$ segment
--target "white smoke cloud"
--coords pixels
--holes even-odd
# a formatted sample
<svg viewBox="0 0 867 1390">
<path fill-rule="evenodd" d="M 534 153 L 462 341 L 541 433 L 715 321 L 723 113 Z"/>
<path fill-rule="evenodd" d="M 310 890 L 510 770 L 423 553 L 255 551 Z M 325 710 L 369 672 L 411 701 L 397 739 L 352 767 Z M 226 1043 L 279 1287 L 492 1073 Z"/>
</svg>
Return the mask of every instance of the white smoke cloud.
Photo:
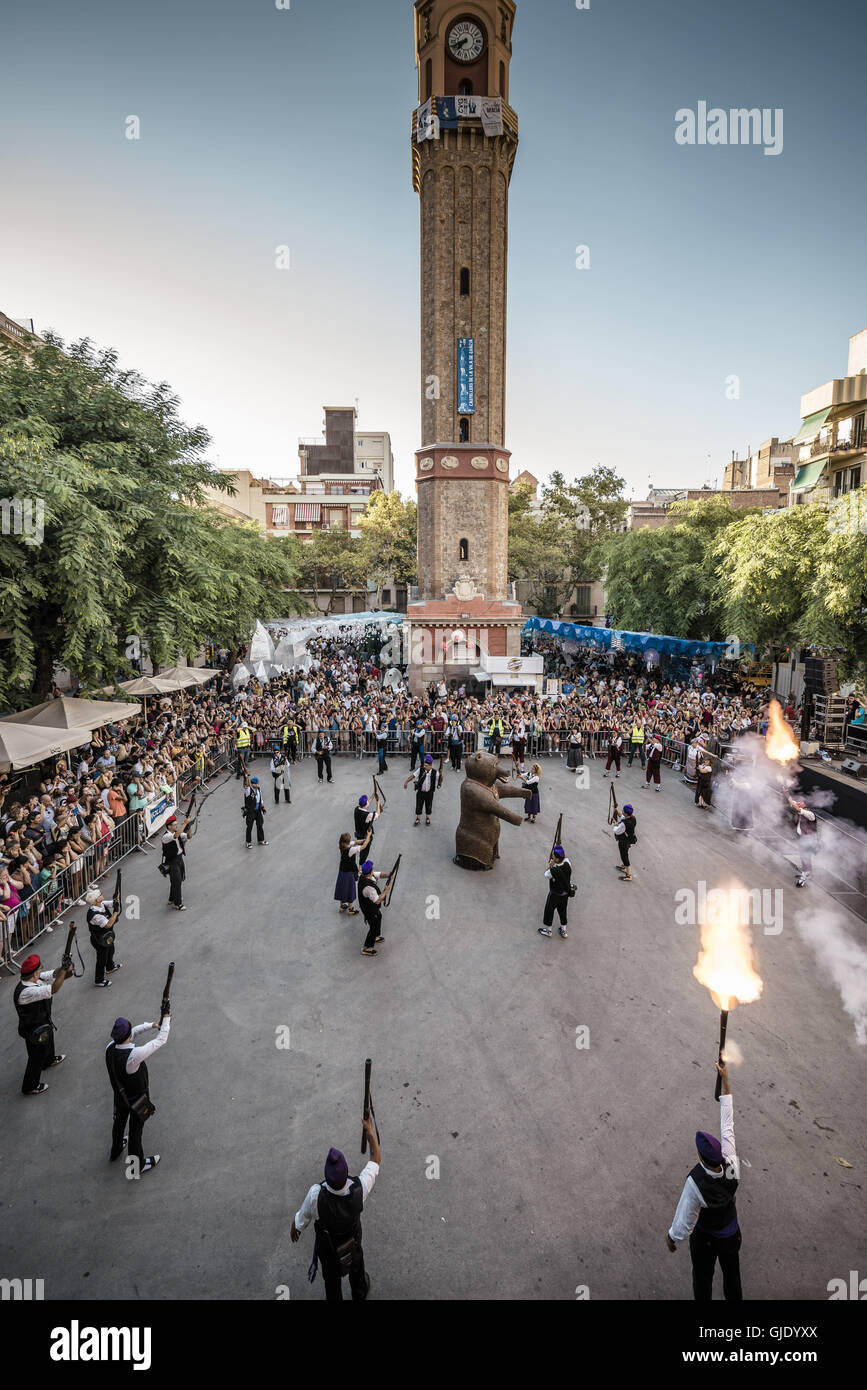
<svg viewBox="0 0 867 1390">
<path fill-rule="evenodd" d="M 795 916 L 795 928 L 814 953 L 820 965 L 838 989 L 845 1011 L 854 1019 L 856 1039 L 860 1045 L 867 1045 L 867 950 L 849 934 L 843 915 L 830 909 L 799 911 Z"/>
</svg>

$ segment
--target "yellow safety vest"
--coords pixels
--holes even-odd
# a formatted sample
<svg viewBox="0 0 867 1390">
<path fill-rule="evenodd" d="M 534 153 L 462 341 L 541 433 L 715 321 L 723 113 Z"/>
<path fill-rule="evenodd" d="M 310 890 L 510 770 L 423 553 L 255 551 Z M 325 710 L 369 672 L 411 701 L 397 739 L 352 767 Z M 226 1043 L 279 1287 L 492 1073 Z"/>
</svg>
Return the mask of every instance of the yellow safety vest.
<svg viewBox="0 0 867 1390">
<path fill-rule="evenodd" d="M 236 736 L 236 749 L 241 749 L 249 747 L 251 743 L 251 737 L 249 729 L 241 729 Z"/>
<path fill-rule="evenodd" d="M 637 726 L 633 726 L 631 741 L 636 744 L 644 743 L 645 739 L 645 733 L 643 728 L 638 728 Z"/>
<path fill-rule="evenodd" d="M 502 737 L 503 732 L 503 726 L 501 721 L 497 720 L 493 720 L 490 728 L 489 735 L 493 736 L 496 729 Z"/>
</svg>

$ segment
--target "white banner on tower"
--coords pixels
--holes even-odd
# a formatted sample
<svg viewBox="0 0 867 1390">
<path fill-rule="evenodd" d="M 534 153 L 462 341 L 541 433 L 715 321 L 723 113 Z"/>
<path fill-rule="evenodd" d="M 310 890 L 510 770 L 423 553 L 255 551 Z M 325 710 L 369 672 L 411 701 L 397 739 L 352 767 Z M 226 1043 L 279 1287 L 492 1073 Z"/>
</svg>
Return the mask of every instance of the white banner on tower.
<svg viewBox="0 0 867 1390">
<path fill-rule="evenodd" d="M 416 135 L 417 143 L 422 143 L 428 139 L 435 138 L 435 119 L 433 113 L 433 99 L 429 98 L 425 103 L 418 108 L 417 115 L 417 131 Z"/>
<path fill-rule="evenodd" d="M 503 119 L 502 98 L 482 98 L 481 103 L 481 116 L 484 134 L 488 136 L 496 136 L 504 134 Z"/>
</svg>

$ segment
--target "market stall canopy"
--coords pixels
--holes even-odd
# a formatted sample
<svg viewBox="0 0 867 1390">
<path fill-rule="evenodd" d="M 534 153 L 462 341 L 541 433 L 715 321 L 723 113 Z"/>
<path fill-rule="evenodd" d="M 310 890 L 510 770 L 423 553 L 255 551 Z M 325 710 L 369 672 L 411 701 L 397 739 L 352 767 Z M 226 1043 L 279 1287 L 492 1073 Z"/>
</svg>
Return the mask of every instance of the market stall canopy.
<svg viewBox="0 0 867 1390">
<path fill-rule="evenodd" d="M 109 724 L 127 719 L 141 712 L 138 704 L 83 699 L 66 696 L 61 696 L 37 706 L 5 717 L 4 721 L 26 725 L 46 727 L 50 729 L 73 729 L 91 731 Z"/>
<path fill-rule="evenodd" d="M 27 768 L 51 757 L 58 756 L 63 752 L 89 742 L 91 733 L 83 728 L 71 729 L 52 728 L 40 725 L 28 725 L 0 719 L 0 771 Z"/>
<path fill-rule="evenodd" d="M 213 676 L 219 674 L 218 670 L 207 668 L 199 668 L 175 666 L 160 672 L 156 678 L 160 681 L 175 681 L 180 688 L 201 685 Z"/>
<path fill-rule="evenodd" d="M 117 688 L 129 694 L 147 697 L 176 692 L 180 687 L 177 683 L 170 680 L 165 680 L 161 677 L 150 677 L 142 676 L 119 684 Z"/>
</svg>

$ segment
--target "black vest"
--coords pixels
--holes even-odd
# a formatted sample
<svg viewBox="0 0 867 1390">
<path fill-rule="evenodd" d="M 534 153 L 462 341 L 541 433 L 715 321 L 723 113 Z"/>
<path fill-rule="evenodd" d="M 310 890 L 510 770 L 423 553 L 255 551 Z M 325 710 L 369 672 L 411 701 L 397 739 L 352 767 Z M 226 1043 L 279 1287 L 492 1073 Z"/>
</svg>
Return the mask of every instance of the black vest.
<svg viewBox="0 0 867 1390">
<path fill-rule="evenodd" d="M 566 896 L 571 885 L 571 867 L 568 863 L 556 864 L 550 869 L 551 875 L 549 891 L 556 896 Z"/>
<path fill-rule="evenodd" d="M 701 1211 L 698 1220 L 698 1229 L 713 1234 L 723 1233 L 727 1235 L 733 1234 L 737 1228 L 737 1216 L 734 1194 L 738 1186 L 738 1179 L 710 1176 L 701 1164 L 697 1164 L 689 1174 L 695 1183 L 706 1205 Z"/>
<path fill-rule="evenodd" d="M 328 1191 L 325 1182 L 321 1185 L 317 1205 L 317 1219 L 313 1226 L 318 1235 L 323 1230 L 331 1239 L 333 1244 L 338 1244 L 352 1237 L 361 1238 L 361 1223 L 360 1219 L 363 1207 L 363 1191 L 359 1178 L 350 1178 L 350 1192 L 344 1196 L 338 1196 Z"/>
<path fill-rule="evenodd" d="M 381 922 L 381 905 L 373 902 L 364 896 L 364 889 L 371 886 L 379 893 L 378 881 L 371 875 L 361 875 L 358 881 L 358 902 L 367 925 L 379 926 Z"/>
<path fill-rule="evenodd" d="M 635 838 L 636 819 L 634 815 L 626 815 L 624 818 L 625 835 L 628 843 L 631 844 L 634 842 Z"/>
<path fill-rule="evenodd" d="M 347 850 L 342 850 L 340 858 L 340 868 L 339 870 L 340 874 L 351 873 L 357 880 L 359 871 L 356 853 L 351 853 Z"/>
<path fill-rule="evenodd" d="M 355 806 L 354 813 L 355 839 L 365 840 L 369 829 L 372 833 L 374 828 L 372 822 L 368 823 L 368 818 L 369 812 L 367 807 Z"/>
<path fill-rule="evenodd" d="M 106 904 L 89 908 L 87 912 L 87 925 L 89 930 L 91 943 L 95 948 L 107 947 L 113 945 L 115 938 L 114 927 L 102 926 L 95 926 L 93 919 L 96 915 L 104 915 L 109 917 L 113 914 L 106 911 Z"/>
<path fill-rule="evenodd" d="M 106 1064 L 113 1089 L 122 1088 L 129 1102 L 133 1102 L 140 1096 L 147 1094 L 149 1085 L 148 1069 L 145 1063 L 141 1064 L 136 1072 L 132 1074 L 127 1073 L 126 1064 L 131 1052 L 128 1048 L 119 1049 L 115 1043 L 111 1041 L 106 1050 Z"/>
<path fill-rule="evenodd" d="M 164 862 L 169 865 L 179 857 L 184 852 L 180 841 L 173 836 L 172 839 L 163 842 L 162 847 Z"/>
<path fill-rule="evenodd" d="M 25 1037 L 38 1027 L 51 1021 L 51 999 L 39 999 L 23 1005 L 19 1003 L 20 994 L 26 986 L 26 981 L 20 980 L 13 991 L 13 1003 L 19 1018 L 18 1029 L 19 1036 Z"/>
</svg>

